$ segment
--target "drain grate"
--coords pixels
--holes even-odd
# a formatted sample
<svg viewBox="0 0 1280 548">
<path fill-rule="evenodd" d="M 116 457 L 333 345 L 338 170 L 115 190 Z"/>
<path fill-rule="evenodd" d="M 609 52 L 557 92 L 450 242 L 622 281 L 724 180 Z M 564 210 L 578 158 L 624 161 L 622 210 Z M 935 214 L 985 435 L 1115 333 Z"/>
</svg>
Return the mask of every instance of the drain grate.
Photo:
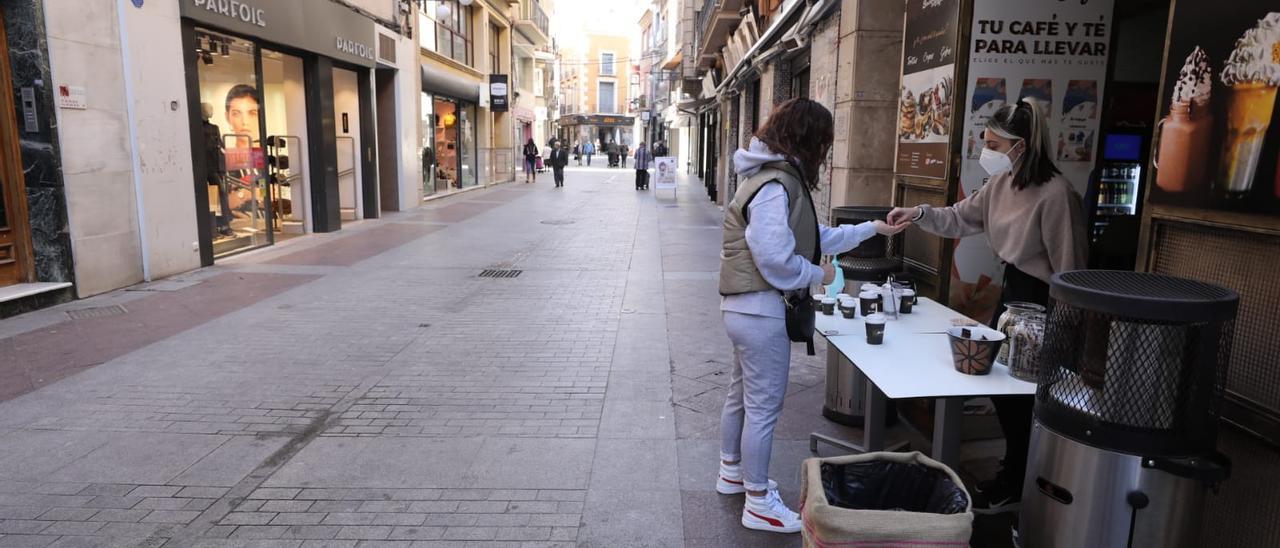
<svg viewBox="0 0 1280 548">
<path fill-rule="evenodd" d="M 478 277 L 485 278 L 516 278 L 524 271 L 520 270 L 510 270 L 488 269 L 482 272 Z"/>
<path fill-rule="evenodd" d="M 79 320 L 108 317 L 125 314 L 129 311 L 120 305 L 112 305 L 112 306 L 88 308 L 68 311 L 65 313 L 72 319 Z"/>
</svg>

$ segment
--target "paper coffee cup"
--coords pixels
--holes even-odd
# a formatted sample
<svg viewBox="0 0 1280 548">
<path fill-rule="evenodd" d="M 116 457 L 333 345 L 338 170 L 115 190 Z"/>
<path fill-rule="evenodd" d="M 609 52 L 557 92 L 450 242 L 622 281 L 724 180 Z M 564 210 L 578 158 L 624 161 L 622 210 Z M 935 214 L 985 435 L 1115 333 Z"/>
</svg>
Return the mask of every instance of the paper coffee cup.
<svg viewBox="0 0 1280 548">
<path fill-rule="evenodd" d="M 865 291 L 859 294 L 861 309 L 861 314 L 865 317 L 870 315 L 880 310 L 881 294 L 876 291 Z"/>
<path fill-rule="evenodd" d="M 824 297 L 821 301 L 821 305 L 822 311 L 824 315 L 833 315 L 835 310 L 837 299 L 829 297 Z"/>
<path fill-rule="evenodd" d="M 900 295 L 899 312 L 903 314 L 910 314 L 916 301 L 915 291 L 910 289 L 903 289 Z"/>
<path fill-rule="evenodd" d="M 885 328 L 886 318 L 883 314 L 877 313 L 873 313 L 865 318 L 864 322 L 866 327 L 867 343 L 873 345 L 879 345 L 883 343 Z"/>
</svg>

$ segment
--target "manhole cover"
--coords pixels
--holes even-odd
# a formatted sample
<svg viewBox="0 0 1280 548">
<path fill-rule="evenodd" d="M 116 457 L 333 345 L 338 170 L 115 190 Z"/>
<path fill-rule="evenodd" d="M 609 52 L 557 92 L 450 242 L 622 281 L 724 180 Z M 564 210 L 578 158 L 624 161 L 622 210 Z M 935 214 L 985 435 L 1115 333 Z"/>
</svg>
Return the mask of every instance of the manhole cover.
<svg viewBox="0 0 1280 548">
<path fill-rule="evenodd" d="M 567 225 L 574 224 L 576 221 L 568 220 L 543 220 L 540 224 L 551 225 Z"/>
<path fill-rule="evenodd" d="M 129 311 L 120 305 L 113 305 L 111 306 L 87 308 L 83 309 L 67 311 L 67 315 L 72 319 L 78 320 L 107 317 L 125 314 Z"/>
<path fill-rule="evenodd" d="M 488 269 L 482 272 L 478 277 L 485 278 L 514 278 L 519 276 L 522 272 L 522 270 L 510 270 Z"/>
</svg>

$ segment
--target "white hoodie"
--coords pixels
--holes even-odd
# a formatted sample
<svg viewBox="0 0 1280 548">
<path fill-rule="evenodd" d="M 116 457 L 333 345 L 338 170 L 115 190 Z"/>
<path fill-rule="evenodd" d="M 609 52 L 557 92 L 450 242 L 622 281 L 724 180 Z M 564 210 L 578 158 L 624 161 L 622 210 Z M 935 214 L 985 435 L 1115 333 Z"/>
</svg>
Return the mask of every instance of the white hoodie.
<svg viewBox="0 0 1280 548">
<path fill-rule="evenodd" d="M 813 264 L 806 258 L 795 254 L 795 239 L 788 222 L 789 210 L 786 192 L 780 183 L 773 182 L 764 185 L 748 206 L 750 222 L 746 229 L 746 241 L 756 266 L 766 281 L 779 290 L 791 290 L 809 287 L 822 282 L 823 274 L 821 267 Z M 752 293 L 726 296 L 722 300 L 721 311 L 778 318 L 785 318 L 785 307 L 779 291 L 761 291 Z M 874 223 L 867 222 L 857 225 L 848 225 L 832 228 L 819 224 L 820 244 L 823 254 L 838 254 L 849 250 L 875 235 Z M 736 151 L 733 157 L 735 172 L 743 178 L 756 174 L 765 163 L 787 159 L 784 155 L 773 152 L 763 143 L 754 137 L 747 148 Z"/>
</svg>

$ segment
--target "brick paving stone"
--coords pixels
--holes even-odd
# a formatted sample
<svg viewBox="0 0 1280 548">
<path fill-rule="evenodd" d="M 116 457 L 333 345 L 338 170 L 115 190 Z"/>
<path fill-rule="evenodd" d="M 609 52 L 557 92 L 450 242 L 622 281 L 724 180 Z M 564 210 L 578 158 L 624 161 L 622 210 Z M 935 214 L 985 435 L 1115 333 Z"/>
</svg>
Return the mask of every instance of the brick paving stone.
<svg viewBox="0 0 1280 548">
<path fill-rule="evenodd" d="M 316 513 L 280 513 L 275 516 L 270 523 L 272 525 L 318 525 L 323 519 L 326 514 Z"/>
<path fill-rule="evenodd" d="M 384 540 L 389 537 L 393 529 L 391 526 L 344 526 L 338 532 L 336 538 L 341 539 L 372 540 Z"/>
<path fill-rule="evenodd" d="M 272 513 L 246 512 L 232 512 L 224 517 L 220 523 L 226 525 L 265 525 L 269 523 L 275 518 L 276 514 Z"/>
<path fill-rule="evenodd" d="M 96 521 L 133 523 L 138 522 L 152 512 L 151 510 L 141 509 L 102 509 L 90 519 Z"/>
<path fill-rule="evenodd" d="M 290 500 L 286 501 L 278 500 L 269 500 L 258 510 L 264 512 L 306 512 L 313 506 L 313 501 L 296 501 Z"/>
<path fill-rule="evenodd" d="M 139 509 L 164 510 L 191 510 L 196 508 L 189 508 L 186 506 L 195 501 L 207 501 L 211 499 L 164 498 L 152 497 L 143 499 L 136 505 L 132 508 Z"/>
<path fill-rule="evenodd" d="M 54 523 L 42 531 L 42 534 L 51 535 L 66 535 L 81 536 L 90 535 L 107 525 L 103 522 L 77 521 L 59 521 Z"/>
<path fill-rule="evenodd" d="M 0 519 L 34 519 L 46 512 L 46 507 L 40 506 L 0 506 Z M 90 514 L 96 510 L 89 510 Z"/>
<path fill-rule="evenodd" d="M 51 522 L 34 520 L 5 519 L 7 520 L 0 520 L 0 534 L 11 535 L 32 535 L 40 533 L 41 531 L 50 526 Z"/>
<path fill-rule="evenodd" d="M 190 498 L 220 498 L 226 494 L 228 490 L 227 488 L 213 487 L 188 486 L 179 491 L 176 496 Z"/>
<path fill-rule="evenodd" d="M 189 523 L 201 514 L 199 511 L 163 510 L 154 510 L 140 521 L 147 523 L 162 523 L 185 524 Z"/>
<path fill-rule="evenodd" d="M 128 493 L 128 497 L 173 497 L 183 488 L 179 486 L 139 486 Z"/>
<path fill-rule="evenodd" d="M 416 526 L 414 527 L 395 527 L 387 537 L 388 540 L 435 540 L 444 538 L 446 528 L 442 527 L 430 527 Z"/>
<path fill-rule="evenodd" d="M 49 535 L 7 535 L 5 536 L 0 536 L 0 548 L 42 548 L 50 546 L 61 537 Z"/>
</svg>

